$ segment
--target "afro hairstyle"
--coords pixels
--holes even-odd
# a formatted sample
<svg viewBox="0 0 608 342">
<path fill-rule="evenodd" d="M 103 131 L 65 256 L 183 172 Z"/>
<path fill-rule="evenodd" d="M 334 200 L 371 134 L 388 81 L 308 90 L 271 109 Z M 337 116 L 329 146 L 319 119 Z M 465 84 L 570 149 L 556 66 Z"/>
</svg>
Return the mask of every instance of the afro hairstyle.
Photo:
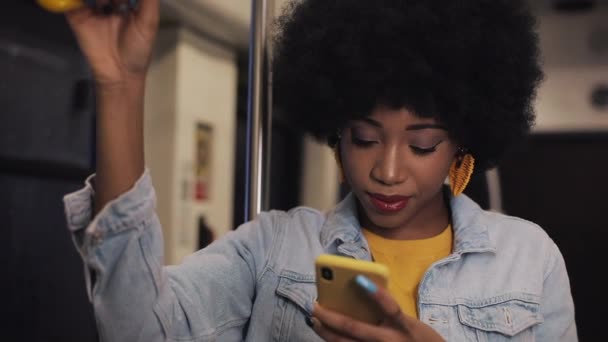
<svg viewBox="0 0 608 342">
<path fill-rule="evenodd" d="M 494 166 L 509 147 L 521 140 L 529 131 L 534 121 L 533 103 L 538 85 L 542 79 L 535 19 L 522 0 L 294 0 L 285 7 L 281 16 L 277 19 L 273 55 L 273 99 L 277 112 L 295 126 L 332 145 L 336 143 L 336 132 L 350 121 L 368 116 L 379 103 L 395 109 L 406 108 L 420 117 L 434 118 L 448 127 L 451 138 L 475 156 L 479 171 Z"/>
</svg>

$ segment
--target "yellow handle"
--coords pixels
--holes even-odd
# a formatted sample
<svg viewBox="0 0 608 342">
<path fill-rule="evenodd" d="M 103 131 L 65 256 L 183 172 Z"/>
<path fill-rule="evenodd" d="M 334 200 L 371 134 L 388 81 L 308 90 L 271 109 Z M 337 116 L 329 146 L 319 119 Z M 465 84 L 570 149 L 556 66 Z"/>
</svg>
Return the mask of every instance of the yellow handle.
<svg viewBox="0 0 608 342">
<path fill-rule="evenodd" d="M 58 13 L 62 13 L 77 9 L 85 6 L 84 0 L 37 0 L 38 4 L 45 9 L 51 12 Z"/>
</svg>

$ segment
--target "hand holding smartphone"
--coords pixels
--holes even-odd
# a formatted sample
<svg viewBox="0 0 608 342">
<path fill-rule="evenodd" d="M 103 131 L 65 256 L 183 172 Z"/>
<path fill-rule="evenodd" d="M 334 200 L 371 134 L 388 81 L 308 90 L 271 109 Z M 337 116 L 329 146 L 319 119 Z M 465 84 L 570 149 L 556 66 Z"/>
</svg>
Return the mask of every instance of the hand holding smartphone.
<svg viewBox="0 0 608 342">
<path fill-rule="evenodd" d="M 364 275 L 376 284 L 387 288 L 389 273 L 388 268 L 384 265 L 368 261 L 358 260 L 347 257 L 326 254 L 322 254 L 315 260 L 316 282 L 318 297 L 317 301 L 323 307 L 358 320 L 371 324 L 379 324 L 382 320 L 382 311 L 376 302 L 371 298 L 356 284 L 355 279 L 357 275 Z"/>
</svg>

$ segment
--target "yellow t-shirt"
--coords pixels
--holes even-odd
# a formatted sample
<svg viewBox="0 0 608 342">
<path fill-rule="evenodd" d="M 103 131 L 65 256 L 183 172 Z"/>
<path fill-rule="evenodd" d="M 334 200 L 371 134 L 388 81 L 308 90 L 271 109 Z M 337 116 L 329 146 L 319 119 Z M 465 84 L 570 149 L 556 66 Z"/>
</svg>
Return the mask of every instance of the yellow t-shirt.
<svg viewBox="0 0 608 342">
<path fill-rule="evenodd" d="M 417 300 L 418 286 L 426 270 L 435 262 L 448 256 L 451 252 L 453 235 L 451 227 L 450 225 L 439 235 L 430 238 L 417 240 L 396 240 L 386 239 L 365 229 L 361 229 L 369 244 L 374 261 L 386 265 L 390 271 L 389 291 L 397 301 L 404 313 L 413 317 L 418 317 L 417 308 Z"/>
</svg>

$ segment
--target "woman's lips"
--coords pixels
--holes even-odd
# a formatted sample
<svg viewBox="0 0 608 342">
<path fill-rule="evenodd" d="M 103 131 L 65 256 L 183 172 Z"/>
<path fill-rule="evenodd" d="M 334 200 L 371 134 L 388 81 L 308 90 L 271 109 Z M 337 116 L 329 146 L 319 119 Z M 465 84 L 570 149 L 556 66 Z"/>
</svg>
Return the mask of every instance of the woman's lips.
<svg viewBox="0 0 608 342">
<path fill-rule="evenodd" d="M 405 196 L 393 195 L 391 196 L 373 193 L 368 193 L 372 204 L 381 212 L 391 213 L 399 211 L 406 207 L 409 199 L 409 197 Z"/>
</svg>

